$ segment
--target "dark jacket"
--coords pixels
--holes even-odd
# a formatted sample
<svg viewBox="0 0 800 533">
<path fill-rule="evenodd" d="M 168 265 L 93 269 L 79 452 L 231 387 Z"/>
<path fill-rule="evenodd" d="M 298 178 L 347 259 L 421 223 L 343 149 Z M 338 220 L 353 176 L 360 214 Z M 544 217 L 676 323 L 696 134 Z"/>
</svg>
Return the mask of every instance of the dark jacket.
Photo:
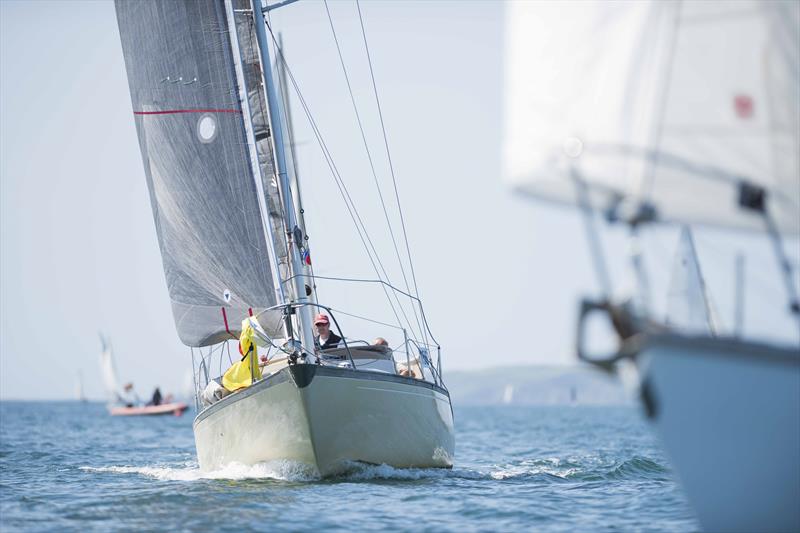
<svg viewBox="0 0 800 533">
<path fill-rule="evenodd" d="M 315 346 L 319 349 L 327 349 L 334 348 L 338 346 L 342 339 L 331 331 L 327 340 L 324 344 L 320 346 L 319 336 L 315 336 Z"/>
</svg>

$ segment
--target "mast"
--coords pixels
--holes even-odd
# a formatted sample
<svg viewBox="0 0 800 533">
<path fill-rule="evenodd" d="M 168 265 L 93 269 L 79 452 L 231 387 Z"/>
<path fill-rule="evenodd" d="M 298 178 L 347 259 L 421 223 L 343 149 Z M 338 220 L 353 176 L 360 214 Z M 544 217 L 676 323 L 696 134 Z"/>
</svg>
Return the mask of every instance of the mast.
<svg viewBox="0 0 800 533">
<path fill-rule="evenodd" d="M 306 231 L 300 186 L 295 147 L 295 141 L 294 128 L 289 99 L 288 87 L 286 77 L 286 64 L 284 59 L 278 62 L 278 75 L 281 94 L 281 103 L 283 107 L 287 130 L 292 173 L 291 178 L 294 193 L 293 198 L 300 228 L 305 236 Z M 278 46 L 283 56 L 285 48 L 283 42 L 282 36 L 279 32 L 278 37 Z"/>
<path fill-rule="evenodd" d="M 294 289 L 294 298 L 296 303 L 300 304 L 296 311 L 300 328 L 300 342 L 311 355 L 311 363 L 317 359 L 313 354 L 314 344 L 310 303 L 305 291 L 305 284 L 302 276 L 303 272 L 302 260 L 300 256 L 300 243 L 295 242 L 295 228 L 299 228 L 295 211 L 291 186 L 289 178 L 285 149 L 285 140 L 280 118 L 281 104 L 277 94 L 271 64 L 269 42 L 260 0 L 251 0 L 257 38 L 261 54 L 262 72 L 264 78 L 271 136 L 274 149 L 276 170 L 283 207 L 286 230 L 287 250 L 289 257 L 290 278 Z"/>
<path fill-rule="evenodd" d="M 262 174 L 256 151 L 256 137 L 253 131 L 246 86 L 243 71 L 240 46 L 238 40 L 232 0 L 225 0 L 225 6 L 226 14 L 230 30 L 232 53 L 236 76 L 239 88 L 239 97 L 244 113 L 247 118 L 243 121 L 249 142 L 252 142 L 252 150 L 248 150 L 250 157 L 250 163 L 258 199 L 258 206 L 269 257 L 272 264 L 272 276 L 277 302 L 286 302 L 283 285 L 280 278 L 280 264 L 275 247 L 275 242 L 272 227 L 269 221 L 269 212 L 266 202 L 266 192 L 263 187 Z"/>
<path fill-rule="evenodd" d="M 293 119 L 290 104 L 286 70 L 285 51 L 281 34 L 278 33 L 278 42 L 281 58 L 278 62 L 278 74 L 281 98 L 287 130 L 289 145 L 289 154 L 291 158 L 291 178 L 295 208 L 304 241 L 303 246 L 309 251 L 304 213 L 295 146 L 296 144 Z M 315 278 L 303 278 L 308 280 L 308 285 L 312 287 L 311 297 L 314 303 L 318 302 Z M 303 274 L 313 274 L 313 267 L 303 262 Z"/>
</svg>

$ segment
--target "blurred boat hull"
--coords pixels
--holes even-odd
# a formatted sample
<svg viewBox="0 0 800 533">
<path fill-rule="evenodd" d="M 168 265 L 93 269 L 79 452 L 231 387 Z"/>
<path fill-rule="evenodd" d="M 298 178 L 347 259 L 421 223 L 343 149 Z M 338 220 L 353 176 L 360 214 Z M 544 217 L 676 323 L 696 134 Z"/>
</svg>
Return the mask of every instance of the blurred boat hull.
<svg viewBox="0 0 800 533">
<path fill-rule="evenodd" d="M 800 351 L 728 339 L 682 337 L 675 335 L 663 335 L 650 338 L 637 357 L 642 383 L 642 397 L 647 411 L 657 430 L 703 528 L 708 531 L 800 531 Z"/>
</svg>

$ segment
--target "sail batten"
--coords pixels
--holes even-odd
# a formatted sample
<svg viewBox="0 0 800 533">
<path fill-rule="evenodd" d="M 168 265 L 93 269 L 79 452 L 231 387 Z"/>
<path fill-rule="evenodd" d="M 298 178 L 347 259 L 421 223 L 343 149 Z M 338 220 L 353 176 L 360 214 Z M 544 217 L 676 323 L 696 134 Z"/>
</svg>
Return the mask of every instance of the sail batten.
<svg viewBox="0 0 800 533">
<path fill-rule="evenodd" d="M 168 2 L 116 0 L 116 8 L 134 115 L 174 319 L 180 340 L 188 346 L 205 346 L 228 339 L 237 334 L 241 318 L 277 304 L 274 269 L 259 205 L 259 194 L 270 194 L 257 189 L 251 158 L 253 148 L 248 141 L 247 126 L 251 118 L 241 104 L 227 15 L 221 0 L 176 0 Z M 275 321 L 264 313 L 260 318 L 266 331 L 274 331 Z M 260 157 L 268 167 L 270 153 Z"/>
</svg>

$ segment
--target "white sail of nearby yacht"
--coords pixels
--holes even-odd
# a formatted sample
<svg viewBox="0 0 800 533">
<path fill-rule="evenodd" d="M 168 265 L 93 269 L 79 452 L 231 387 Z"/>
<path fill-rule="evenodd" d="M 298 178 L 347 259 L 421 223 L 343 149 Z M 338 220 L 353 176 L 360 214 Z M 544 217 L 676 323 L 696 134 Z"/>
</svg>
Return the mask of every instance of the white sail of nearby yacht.
<svg viewBox="0 0 800 533">
<path fill-rule="evenodd" d="M 787 297 L 772 304 L 800 320 L 796 273 L 787 257 L 782 236 L 800 233 L 800 4 L 793 1 L 640 2 L 512 2 L 507 11 L 506 116 L 505 173 L 521 192 L 546 201 L 576 206 L 584 212 L 587 232 L 604 300 L 583 302 L 578 334 L 579 356 L 612 371 L 624 360 L 633 360 L 639 372 L 643 404 L 660 437 L 704 529 L 711 531 L 784 531 L 800 529 L 800 346 L 758 342 L 657 320 L 648 304 L 649 285 L 641 255 L 632 254 L 632 265 L 639 281 L 638 299 L 631 304 L 616 300 L 596 229 L 598 212 L 608 221 L 629 226 L 633 238 L 641 238 L 652 224 L 710 225 L 736 231 L 762 232 L 773 243 Z M 620 350 L 606 358 L 589 358 L 583 329 L 590 316 L 608 315 L 620 339 Z M 699 312 L 689 323 L 709 314 L 701 270 L 691 267 L 682 281 L 682 290 L 692 286 L 690 307 Z"/>
<path fill-rule="evenodd" d="M 274 80 L 273 63 L 286 64 L 264 14 L 293 0 L 266 7 L 258 0 L 177 0 L 169 2 L 116 0 L 116 9 L 138 137 L 178 336 L 192 351 L 198 400 L 194 430 L 199 464 L 202 470 L 214 470 L 232 462 L 249 464 L 273 460 L 292 460 L 312 467 L 323 475 L 334 474 L 355 461 L 401 467 L 451 467 L 454 453 L 453 417 L 449 394 L 441 379 L 441 362 L 433 363 L 429 353 L 440 348 L 431 335 L 417 294 L 401 293 L 411 301 L 417 328 L 399 326 L 405 340 L 399 349 L 356 341 L 341 330 L 332 302 L 318 302 L 312 269 L 298 182 L 287 152 L 285 97 Z M 315 346 L 314 325 L 321 313 L 343 340 L 338 348 L 323 350 Z M 232 363 L 231 369 L 246 368 L 242 387 L 234 386 L 218 374 Z M 396 289 L 383 277 L 378 282 L 400 305 Z"/>
</svg>

